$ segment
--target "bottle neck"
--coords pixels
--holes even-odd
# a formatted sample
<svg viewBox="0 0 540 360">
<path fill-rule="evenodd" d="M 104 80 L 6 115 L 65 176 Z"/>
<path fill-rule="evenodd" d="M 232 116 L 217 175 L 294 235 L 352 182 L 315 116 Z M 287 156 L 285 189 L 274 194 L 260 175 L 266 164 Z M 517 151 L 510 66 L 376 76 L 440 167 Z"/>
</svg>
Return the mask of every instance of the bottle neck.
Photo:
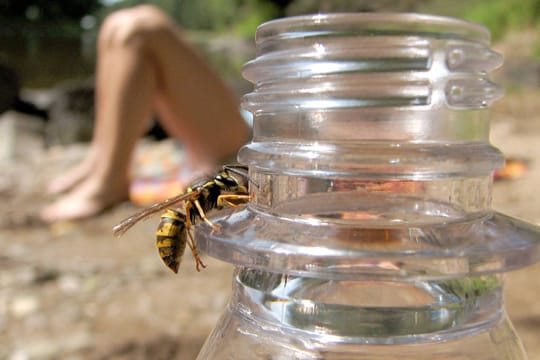
<svg viewBox="0 0 540 360">
<path fill-rule="evenodd" d="M 407 14 L 338 14 L 299 17 L 271 22 L 259 27 L 257 34 L 258 57 L 244 67 L 244 76 L 255 84 L 254 91 L 243 98 L 243 107 L 254 114 L 253 140 L 240 151 L 239 160 L 249 166 L 259 187 L 253 189 L 254 204 L 259 210 L 286 216 L 299 213 L 300 208 L 312 209 L 316 217 L 324 216 L 322 209 L 339 202 L 344 209 L 331 209 L 331 216 L 381 220 L 382 213 L 387 223 L 425 221 L 429 222 L 475 216 L 489 210 L 491 203 L 491 173 L 503 164 L 503 155 L 489 144 L 489 120 L 485 109 L 502 94 L 501 88 L 489 81 L 487 74 L 502 63 L 501 56 L 489 49 L 489 34 L 481 27 L 454 19 Z"/>
</svg>

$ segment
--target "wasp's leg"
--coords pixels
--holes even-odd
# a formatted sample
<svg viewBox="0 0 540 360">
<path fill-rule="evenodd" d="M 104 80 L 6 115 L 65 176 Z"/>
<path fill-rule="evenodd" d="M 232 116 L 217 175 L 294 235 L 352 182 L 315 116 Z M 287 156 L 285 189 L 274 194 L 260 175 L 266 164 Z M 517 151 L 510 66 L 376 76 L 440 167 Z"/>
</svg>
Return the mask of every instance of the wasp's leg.
<svg viewBox="0 0 540 360">
<path fill-rule="evenodd" d="M 194 200 L 193 203 L 194 205 L 197 209 L 201 218 L 213 229 L 217 231 L 218 230 L 221 228 L 208 219 L 198 200 Z"/>
<path fill-rule="evenodd" d="M 218 197 L 217 202 L 217 207 L 222 208 L 224 204 L 231 208 L 235 209 L 234 211 L 227 215 L 227 217 L 223 220 L 228 221 L 231 216 L 235 213 L 238 208 L 246 204 L 249 200 L 250 196 L 248 195 L 243 195 L 230 194 L 226 195 L 222 195 Z M 241 200 L 239 203 L 230 201 L 229 199 L 236 200 L 236 201 Z"/>
<path fill-rule="evenodd" d="M 191 232 L 192 223 L 191 222 L 190 213 L 191 205 L 190 207 L 189 204 L 186 207 L 186 227 L 185 225 L 186 231 L 188 236 L 187 243 L 191 251 L 196 263 L 196 270 L 199 271 L 201 267 L 204 268 L 208 267 L 204 264 L 199 255 L 199 252 Z"/>
<path fill-rule="evenodd" d="M 228 207 L 235 208 L 240 206 L 249 201 L 250 197 L 250 195 L 249 195 L 225 194 L 227 195 L 222 195 L 218 196 L 217 201 L 218 208 L 219 207 L 223 207 L 223 205 L 227 205 Z M 241 204 L 237 204 L 231 201 L 232 200 L 237 200 L 242 202 Z"/>
<path fill-rule="evenodd" d="M 197 248 L 193 237 L 190 231 L 188 229 L 188 239 L 187 243 L 190 248 L 191 251 L 196 263 L 196 271 L 200 271 L 200 267 L 205 268 L 207 267 L 200 258 L 198 248 Z"/>
</svg>

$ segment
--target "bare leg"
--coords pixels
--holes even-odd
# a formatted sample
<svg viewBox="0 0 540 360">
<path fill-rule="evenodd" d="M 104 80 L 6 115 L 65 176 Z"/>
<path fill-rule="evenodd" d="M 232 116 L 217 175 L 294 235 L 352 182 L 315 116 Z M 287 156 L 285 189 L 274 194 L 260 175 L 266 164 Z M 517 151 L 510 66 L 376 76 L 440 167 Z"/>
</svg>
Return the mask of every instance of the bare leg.
<svg viewBox="0 0 540 360">
<path fill-rule="evenodd" d="M 90 152 L 77 173 L 79 177 L 71 182 L 72 190 L 63 197 L 42 211 L 42 219 L 48 222 L 92 216 L 128 197 L 128 174 L 132 152 L 153 109 L 157 109 L 165 127 L 171 135 L 183 140 L 188 152 L 188 166 L 205 168 L 215 165 L 222 159 L 234 153 L 247 140 L 248 130 L 238 111 L 234 100 L 220 80 L 183 40 L 178 29 L 163 13 L 151 6 L 145 5 L 116 12 L 106 20 L 101 29 L 98 44 L 96 124 Z"/>
</svg>

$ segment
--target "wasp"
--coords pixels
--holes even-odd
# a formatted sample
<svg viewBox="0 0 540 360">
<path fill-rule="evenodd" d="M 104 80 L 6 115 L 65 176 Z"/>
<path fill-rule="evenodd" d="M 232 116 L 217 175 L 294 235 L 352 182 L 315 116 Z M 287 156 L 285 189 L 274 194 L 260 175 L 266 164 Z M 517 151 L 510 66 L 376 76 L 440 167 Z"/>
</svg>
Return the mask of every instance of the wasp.
<svg viewBox="0 0 540 360">
<path fill-rule="evenodd" d="M 120 236 L 140 221 L 160 211 L 166 210 L 161 217 L 156 234 L 156 245 L 160 257 L 168 268 L 177 274 L 186 246 L 189 246 L 196 263 L 196 270 L 200 271 L 201 267 L 206 268 L 200 257 L 191 229 L 196 222 L 201 220 L 215 230 L 219 230 L 219 226 L 215 224 L 207 217 L 206 213 L 215 209 L 220 210 L 226 207 L 234 208 L 249 202 L 248 182 L 255 183 L 249 176 L 247 172 L 247 167 L 240 165 L 224 165 L 220 172 L 212 176 L 196 181 L 188 187 L 185 193 L 177 195 L 162 202 L 157 203 L 125 219 L 113 227 L 113 232 L 116 236 Z M 183 201 L 183 209 L 175 209 L 171 207 Z"/>
</svg>

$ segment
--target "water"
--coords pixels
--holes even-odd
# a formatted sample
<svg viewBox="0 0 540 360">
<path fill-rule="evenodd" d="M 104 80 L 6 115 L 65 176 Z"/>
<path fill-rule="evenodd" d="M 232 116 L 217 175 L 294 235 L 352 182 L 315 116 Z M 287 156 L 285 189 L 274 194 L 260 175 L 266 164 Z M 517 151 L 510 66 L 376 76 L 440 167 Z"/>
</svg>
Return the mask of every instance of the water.
<svg viewBox="0 0 540 360">
<path fill-rule="evenodd" d="M 22 31 L 18 31 L 14 34 L 0 34 L 0 61 L 5 64 L 14 68 L 19 75 L 22 87 L 31 88 L 48 88 L 68 79 L 87 78 L 93 74 L 95 65 L 95 55 L 93 39 L 91 34 L 80 37 L 63 37 L 34 33 L 26 34 Z"/>
<path fill-rule="evenodd" d="M 55 36 L 47 34 L 31 33 L 26 33 L 21 29 L 9 34 L 0 32 L 0 62 L 13 67 L 18 73 L 21 79 L 22 87 L 31 88 L 46 88 L 51 87 L 66 80 L 77 79 L 85 79 L 93 75 L 95 69 L 96 49 L 95 45 L 96 31 L 85 32 L 80 36 Z M 192 41 L 194 46 L 201 49 L 210 62 L 225 80 L 229 81 L 237 93 L 248 89 L 245 81 L 241 80 L 239 70 L 240 66 L 250 54 L 248 53 L 223 54 L 223 51 L 215 51 L 210 48 L 210 42 L 217 34 L 209 34 Z M 241 42 L 241 38 L 235 41 Z"/>
<path fill-rule="evenodd" d="M 502 284 L 500 275 L 483 276 L 436 281 L 376 281 L 365 277 L 352 281 L 320 279 L 294 276 L 246 268 L 236 268 L 232 294 L 228 308 L 199 355 L 200 359 L 397 359 L 519 359 L 523 357 L 523 350 L 502 308 Z"/>
<path fill-rule="evenodd" d="M 244 311 L 257 321 L 269 323 L 277 323 L 281 326 L 316 335 L 322 335 L 343 338 L 361 337 L 364 343 L 378 344 L 417 342 L 426 335 L 430 341 L 434 332 L 444 333 L 457 329 L 464 330 L 472 327 L 481 328 L 481 324 L 496 321 L 500 315 L 499 310 L 502 306 L 501 283 L 500 277 L 496 275 L 436 281 L 379 281 L 366 278 L 352 281 L 348 280 L 330 280 L 282 275 L 244 268 L 236 277 L 239 300 L 246 307 Z"/>
</svg>

